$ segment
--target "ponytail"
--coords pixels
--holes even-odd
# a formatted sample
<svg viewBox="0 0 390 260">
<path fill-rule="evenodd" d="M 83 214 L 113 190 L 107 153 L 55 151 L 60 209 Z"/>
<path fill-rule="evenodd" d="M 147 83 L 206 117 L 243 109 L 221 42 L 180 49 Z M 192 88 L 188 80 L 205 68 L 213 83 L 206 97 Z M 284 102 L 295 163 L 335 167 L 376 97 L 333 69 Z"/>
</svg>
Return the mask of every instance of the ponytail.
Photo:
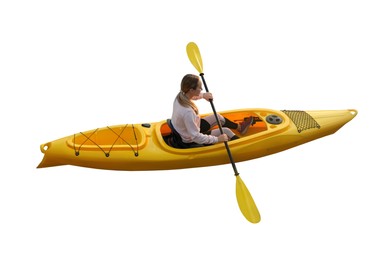
<svg viewBox="0 0 390 260">
<path fill-rule="evenodd" d="M 198 116 L 199 112 L 198 108 L 194 102 L 189 99 L 188 98 L 183 91 L 180 91 L 177 95 L 177 99 L 180 104 L 181 105 L 185 107 L 191 107 Z"/>
</svg>

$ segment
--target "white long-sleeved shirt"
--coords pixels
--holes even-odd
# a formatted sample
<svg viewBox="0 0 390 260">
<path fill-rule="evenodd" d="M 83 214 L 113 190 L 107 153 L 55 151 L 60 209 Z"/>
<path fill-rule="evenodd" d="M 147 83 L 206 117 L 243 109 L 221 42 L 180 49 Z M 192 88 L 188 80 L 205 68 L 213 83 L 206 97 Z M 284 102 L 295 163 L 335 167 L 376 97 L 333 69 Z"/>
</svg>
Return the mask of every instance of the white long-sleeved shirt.
<svg viewBox="0 0 390 260">
<path fill-rule="evenodd" d="M 173 106 L 173 111 L 171 121 L 173 125 L 177 132 L 181 135 L 183 142 L 188 143 L 194 142 L 200 144 L 213 144 L 218 142 L 218 138 L 215 136 L 207 135 L 200 133 L 200 121 L 201 119 L 199 115 L 197 115 L 193 109 L 189 107 L 185 107 L 180 104 L 176 98 L 175 98 Z"/>
</svg>

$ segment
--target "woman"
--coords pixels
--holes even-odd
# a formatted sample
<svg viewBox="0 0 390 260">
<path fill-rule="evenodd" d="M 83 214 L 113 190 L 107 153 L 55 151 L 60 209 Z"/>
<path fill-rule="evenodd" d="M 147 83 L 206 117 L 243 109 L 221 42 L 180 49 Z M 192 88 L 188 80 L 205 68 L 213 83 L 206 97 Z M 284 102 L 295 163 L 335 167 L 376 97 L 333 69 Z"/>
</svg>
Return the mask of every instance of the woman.
<svg viewBox="0 0 390 260">
<path fill-rule="evenodd" d="M 214 144 L 218 142 L 224 142 L 230 140 L 234 140 L 240 138 L 230 129 L 236 129 L 241 134 L 245 134 L 253 121 L 252 116 L 239 124 L 233 122 L 219 114 L 217 114 L 222 126 L 223 133 L 222 135 L 219 129 L 210 130 L 218 124 L 214 114 L 201 118 L 200 118 L 198 109 L 193 100 L 204 99 L 208 101 L 212 100 L 214 98 L 210 92 L 202 93 L 202 82 L 198 76 L 192 74 L 188 74 L 183 77 L 181 84 L 181 90 L 176 97 L 174 101 L 171 121 L 174 128 L 180 135 L 183 142 L 189 147 L 193 146 Z"/>
</svg>

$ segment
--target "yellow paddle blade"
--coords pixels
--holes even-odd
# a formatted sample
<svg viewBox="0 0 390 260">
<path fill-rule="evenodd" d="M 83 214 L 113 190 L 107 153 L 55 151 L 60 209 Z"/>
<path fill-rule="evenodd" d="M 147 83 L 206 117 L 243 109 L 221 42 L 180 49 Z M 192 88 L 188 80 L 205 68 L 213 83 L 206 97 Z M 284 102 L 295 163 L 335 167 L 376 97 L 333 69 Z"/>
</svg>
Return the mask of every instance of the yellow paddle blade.
<svg viewBox="0 0 390 260">
<path fill-rule="evenodd" d="M 198 47 L 194 42 L 190 42 L 189 44 L 188 42 L 186 49 L 188 57 L 191 62 L 196 69 L 200 74 L 203 73 L 203 65 L 201 55 Z"/>
<path fill-rule="evenodd" d="M 256 223 L 260 222 L 261 219 L 260 214 L 254 201 L 249 191 L 239 175 L 236 175 L 236 195 L 238 204 L 240 209 L 242 213 L 248 221 L 252 223 Z"/>
</svg>

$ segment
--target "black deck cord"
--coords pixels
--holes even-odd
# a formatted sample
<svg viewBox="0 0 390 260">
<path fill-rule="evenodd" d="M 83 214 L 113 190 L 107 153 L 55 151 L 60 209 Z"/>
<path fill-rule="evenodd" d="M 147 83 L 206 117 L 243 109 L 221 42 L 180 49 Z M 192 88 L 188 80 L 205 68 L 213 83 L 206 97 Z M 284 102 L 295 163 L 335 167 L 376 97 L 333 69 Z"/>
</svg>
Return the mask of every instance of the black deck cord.
<svg viewBox="0 0 390 260">
<path fill-rule="evenodd" d="M 132 125 L 133 131 L 137 146 L 137 150 L 135 151 L 132 145 L 130 144 L 124 139 L 121 136 L 128 124 L 126 124 L 119 135 L 112 129 L 108 126 L 106 127 L 110 130 L 117 135 L 117 138 L 111 146 L 108 152 L 105 152 L 103 148 L 98 144 L 91 139 L 90 137 L 97 132 L 99 128 L 95 129 L 95 130 L 92 134 L 88 136 L 81 132 L 80 133 L 87 139 L 82 143 L 81 143 L 77 151 L 75 144 L 75 135 L 77 134 L 74 134 L 73 146 L 74 148 L 75 154 L 77 157 L 80 153 L 81 147 L 89 140 L 93 143 L 104 153 L 106 157 L 110 157 L 110 153 L 113 147 L 119 138 L 123 140 L 132 150 L 134 154 L 137 157 L 139 155 L 138 150 L 139 152 L 138 141 L 137 136 L 134 127 L 133 123 Z"/>
<path fill-rule="evenodd" d="M 133 133 L 136 141 L 137 147 L 137 151 L 135 153 L 136 158 L 139 154 L 138 152 L 139 152 L 138 142 L 137 137 L 134 126 L 134 124 L 132 124 Z M 131 145 L 130 147 L 133 149 Z"/>
<path fill-rule="evenodd" d="M 111 128 L 107 126 L 108 130 L 109 129 L 118 136 L 114 143 L 110 149 L 110 152 L 112 148 L 115 143 L 119 138 L 125 142 L 132 150 L 135 156 L 137 157 L 138 155 L 138 142 L 136 134 L 134 129 L 134 125 L 132 124 L 133 131 L 137 146 L 137 150 L 135 151 L 132 145 L 127 142 L 126 140 L 121 137 L 121 136 L 123 132 L 127 126 L 129 124 L 126 124 L 124 128 L 119 135 L 112 129 Z"/>
<path fill-rule="evenodd" d="M 76 156 L 78 156 L 80 153 L 81 147 L 89 140 L 97 146 L 105 155 L 107 158 L 109 155 L 109 153 L 106 153 L 100 146 L 100 145 L 93 141 L 90 137 L 97 132 L 99 128 L 97 128 L 93 133 L 89 136 L 88 136 L 81 132 L 79 133 L 81 134 L 85 137 L 88 138 L 82 143 L 81 143 L 78 149 L 78 151 L 76 151 L 75 145 L 74 146 Z M 75 134 L 74 136 L 74 144 L 75 144 Z"/>
<path fill-rule="evenodd" d="M 108 126 L 106 127 L 109 129 L 117 135 L 117 138 L 116 139 L 111 146 L 108 152 L 108 156 L 106 155 L 108 157 L 113 147 L 122 134 L 125 129 L 127 125 L 127 123 L 124 128 L 122 130 L 119 135 L 113 130 Z M 123 140 L 122 137 L 121 139 Z"/>
</svg>

